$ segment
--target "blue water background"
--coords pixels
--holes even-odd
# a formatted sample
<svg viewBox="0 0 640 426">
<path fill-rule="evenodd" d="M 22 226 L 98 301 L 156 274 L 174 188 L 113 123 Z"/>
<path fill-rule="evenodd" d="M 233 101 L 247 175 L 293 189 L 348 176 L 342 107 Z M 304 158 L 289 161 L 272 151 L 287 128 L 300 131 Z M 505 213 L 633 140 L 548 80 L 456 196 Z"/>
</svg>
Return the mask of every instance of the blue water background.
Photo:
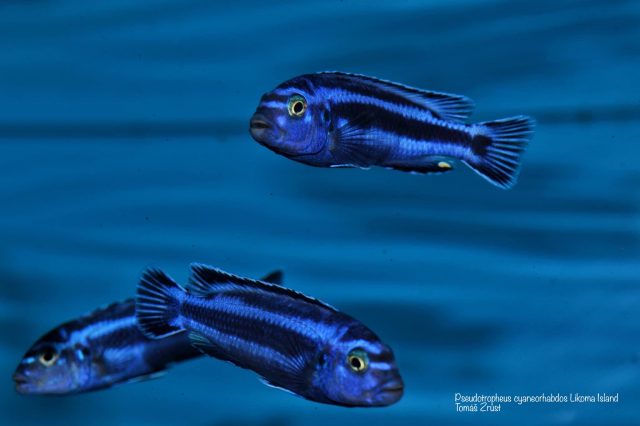
<svg viewBox="0 0 640 426">
<path fill-rule="evenodd" d="M 64 425 L 81 424 L 308 425 L 583 424 L 638 424 L 640 385 L 640 5 L 638 1 L 573 0 L 499 1 L 481 0 L 425 1 L 220 2 L 199 0 L 111 1 L 2 1 L 0 19 L 0 424 Z M 142 268 L 155 264 L 183 281 L 191 261 L 205 262 L 252 277 L 283 267 L 288 285 L 328 302 L 364 321 L 393 347 L 406 382 L 406 396 L 396 405 L 383 409 L 348 409 L 315 404 L 259 384 L 254 374 L 208 358 L 178 366 L 161 379 L 63 399 L 15 395 L 10 375 L 29 344 L 51 327 L 101 305 L 131 296 Z M 511 191 L 495 189 L 462 165 L 446 176 L 418 176 L 383 170 L 315 169 L 282 158 L 255 143 L 247 133 L 248 122 L 261 94 L 294 75 L 323 69 L 363 73 L 430 89 L 464 94 L 476 100 L 475 122 L 525 113 L 538 118 L 537 133 L 526 155 L 519 184 Z M 503 405 L 501 413 L 456 414 L 453 393 L 517 394 L 619 392 L 620 404 Z"/>
</svg>

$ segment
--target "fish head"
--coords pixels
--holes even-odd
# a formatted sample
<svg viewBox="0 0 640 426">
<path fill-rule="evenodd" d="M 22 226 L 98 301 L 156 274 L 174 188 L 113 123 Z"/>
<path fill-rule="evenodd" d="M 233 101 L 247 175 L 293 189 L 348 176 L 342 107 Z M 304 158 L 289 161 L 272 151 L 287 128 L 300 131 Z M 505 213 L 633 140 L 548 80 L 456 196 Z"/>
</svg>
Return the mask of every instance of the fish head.
<svg viewBox="0 0 640 426">
<path fill-rule="evenodd" d="M 250 133 L 257 142 L 277 153 L 298 161 L 313 164 L 314 158 L 322 153 L 327 145 L 328 138 L 327 125 L 330 119 L 328 101 L 317 94 L 311 79 L 305 76 L 301 76 L 281 84 L 272 91 L 263 95 L 257 108 L 250 121 Z"/>
<path fill-rule="evenodd" d="M 361 324 L 354 326 L 335 343 L 328 346 L 319 356 L 317 373 L 318 385 L 322 390 L 326 399 L 335 404 L 350 406 L 386 406 L 395 403 L 403 396 L 404 384 L 397 367 L 394 355 L 390 347 L 382 342 L 374 333 Z"/>
<path fill-rule="evenodd" d="M 85 389 L 91 378 L 91 367 L 90 354 L 87 346 L 69 343 L 68 334 L 62 327 L 53 330 L 35 342 L 31 348 L 26 352 L 13 375 L 17 392 L 24 394 L 64 394 L 76 392 Z"/>
</svg>

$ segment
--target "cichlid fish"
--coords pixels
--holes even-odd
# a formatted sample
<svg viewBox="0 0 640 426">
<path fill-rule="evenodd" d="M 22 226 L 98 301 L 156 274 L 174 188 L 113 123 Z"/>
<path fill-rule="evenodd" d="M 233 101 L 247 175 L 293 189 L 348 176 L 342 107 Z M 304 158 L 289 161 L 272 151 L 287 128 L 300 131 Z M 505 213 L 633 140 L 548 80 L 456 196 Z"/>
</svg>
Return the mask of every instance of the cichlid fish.
<svg viewBox="0 0 640 426">
<path fill-rule="evenodd" d="M 84 392 L 106 388 L 119 383 L 143 380 L 161 375 L 170 364 L 201 356 L 201 352 L 192 346 L 186 333 L 179 333 L 164 339 L 149 339 L 140 332 L 135 315 L 135 299 L 129 299 L 123 302 L 115 303 L 84 316 L 58 326 L 36 341 L 24 356 L 13 376 L 17 392 L 24 394 L 68 394 Z M 263 279 L 279 284 L 282 279 L 282 272 L 276 271 Z"/>
<path fill-rule="evenodd" d="M 206 354 L 258 373 L 266 384 L 285 390 L 312 401 L 343 406 L 383 406 L 395 403 L 403 395 L 403 382 L 397 369 L 392 350 L 362 323 L 324 303 L 289 289 L 246 278 L 238 277 L 205 265 L 193 264 L 187 289 L 183 288 L 160 270 L 146 270 L 138 287 L 136 310 L 141 330 L 151 338 L 161 338 L 187 330 L 192 343 Z"/>
<path fill-rule="evenodd" d="M 147 376 L 164 371 L 168 364 L 199 356 L 198 351 L 190 346 L 187 336 L 178 334 L 164 340 L 149 340 L 138 329 L 135 314 L 135 301 L 130 299 L 123 302 L 114 304 L 58 326 L 42 337 L 27 351 L 13 376 L 17 392 L 25 394 L 65 394 L 82 392 L 110 387 L 115 384 Z"/>
<path fill-rule="evenodd" d="M 262 97 L 258 107 L 250 122 L 250 132 L 256 141 L 277 153 L 304 164 L 321 167 L 361 167 L 380 166 L 397 170 L 422 174 L 447 172 L 453 169 L 449 159 L 460 160 L 488 181 L 502 188 L 509 188 L 515 184 L 519 172 L 521 156 L 533 132 L 534 122 L 530 117 L 521 116 L 472 124 L 464 124 L 473 109 L 473 102 L 464 96 L 428 91 L 366 76 L 336 72 L 324 72 L 299 76 L 283 83 Z"/>
</svg>

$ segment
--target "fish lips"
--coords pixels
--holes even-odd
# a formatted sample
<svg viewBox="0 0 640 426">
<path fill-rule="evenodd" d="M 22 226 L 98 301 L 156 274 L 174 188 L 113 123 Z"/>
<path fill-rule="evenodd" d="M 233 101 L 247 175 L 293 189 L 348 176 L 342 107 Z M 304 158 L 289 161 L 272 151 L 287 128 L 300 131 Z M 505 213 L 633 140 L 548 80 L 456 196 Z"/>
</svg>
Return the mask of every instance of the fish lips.
<svg viewBox="0 0 640 426">
<path fill-rule="evenodd" d="M 398 376 L 397 378 L 394 378 L 386 382 L 381 386 L 377 390 L 373 398 L 373 405 L 383 406 L 390 405 L 395 403 L 401 399 L 404 393 L 404 383 L 402 379 Z"/>
<path fill-rule="evenodd" d="M 249 129 L 253 139 L 263 146 L 280 155 L 305 163 L 304 158 L 318 155 L 325 148 L 321 145 L 315 152 L 298 152 L 294 150 L 287 150 L 285 146 L 281 143 L 286 137 L 286 131 L 276 128 L 268 118 L 263 114 L 257 112 L 251 117 Z"/>
<path fill-rule="evenodd" d="M 280 155 L 290 158 L 296 157 L 296 152 L 289 152 L 281 143 L 286 134 L 283 130 L 276 128 L 266 116 L 260 113 L 257 113 L 252 116 L 249 129 L 253 139 L 263 146 Z"/>
<path fill-rule="evenodd" d="M 256 113 L 251 117 L 250 122 L 249 129 L 252 136 L 256 141 L 264 145 L 269 145 L 273 142 L 275 130 L 273 126 L 266 116 L 260 113 Z"/>
<path fill-rule="evenodd" d="M 31 381 L 27 375 L 20 370 L 16 370 L 13 375 L 12 378 L 14 382 L 16 391 L 23 394 L 32 392 L 31 385 Z"/>
<path fill-rule="evenodd" d="M 70 394 L 67 390 L 63 388 L 60 389 L 52 388 L 48 385 L 44 385 L 33 379 L 27 374 L 17 370 L 12 377 L 15 385 L 15 389 L 19 394 L 28 395 L 46 395 L 53 396 Z"/>
</svg>

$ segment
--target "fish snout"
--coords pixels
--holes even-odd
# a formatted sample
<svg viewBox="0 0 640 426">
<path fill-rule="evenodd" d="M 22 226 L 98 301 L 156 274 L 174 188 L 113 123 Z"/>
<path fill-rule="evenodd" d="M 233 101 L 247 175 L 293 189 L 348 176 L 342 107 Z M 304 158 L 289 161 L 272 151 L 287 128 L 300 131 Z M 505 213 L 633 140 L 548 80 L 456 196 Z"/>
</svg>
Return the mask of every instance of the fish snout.
<svg viewBox="0 0 640 426">
<path fill-rule="evenodd" d="M 251 117 L 250 124 L 250 132 L 252 136 L 256 141 L 261 142 L 266 142 L 268 136 L 271 132 L 273 130 L 272 126 L 266 116 L 260 113 L 256 113 Z"/>
<path fill-rule="evenodd" d="M 390 405 L 395 403 L 402 398 L 404 391 L 404 383 L 402 379 L 399 375 L 395 375 L 395 376 L 384 382 L 377 390 L 376 394 L 374 398 L 375 405 L 379 405 L 383 406 Z"/>
<path fill-rule="evenodd" d="M 21 368 L 19 368 L 13 373 L 12 378 L 14 382 L 16 390 L 20 393 L 24 393 L 28 390 L 26 389 L 30 382 L 29 378 L 26 371 Z"/>
<path fill-rule="evenodd" d="M 13 381 L 17 384 L 22 384 L 28 382 L 28 377 L 24 374 L 18 371 L 15 371 L 12 377 Z"/>
</svg>

